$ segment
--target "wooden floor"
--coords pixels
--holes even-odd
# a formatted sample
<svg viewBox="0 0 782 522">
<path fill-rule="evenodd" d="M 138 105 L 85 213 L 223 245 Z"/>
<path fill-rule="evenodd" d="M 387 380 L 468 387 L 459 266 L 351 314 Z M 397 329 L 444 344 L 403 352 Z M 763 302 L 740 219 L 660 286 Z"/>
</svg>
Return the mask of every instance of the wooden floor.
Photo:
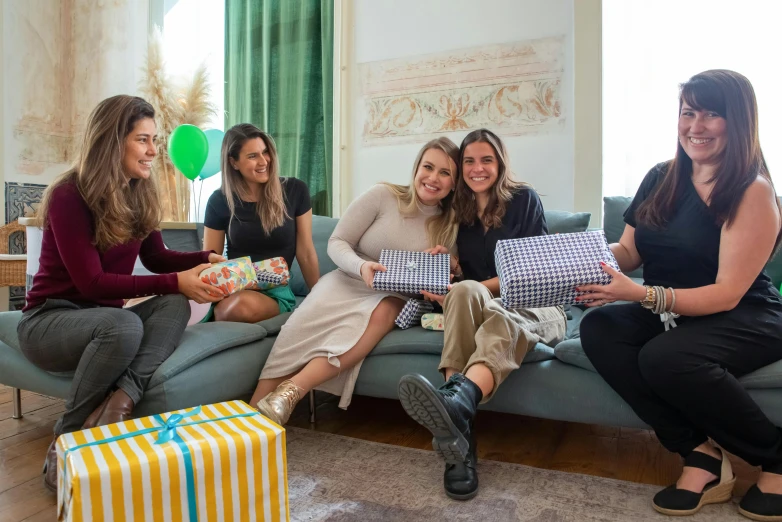
<svg viewBox="0 0 782 522">
<path fill-rule="evenodd" d="M 680 457 L 668 453 L 649 431 L 587 425 L 488 412 L 480 412 L 478 426 L 478 449 L 480 458 L 523 464 L 540 468 L 580 473 L 663 486 L 675 481 L 681 470 Z M 54 422 L 63 412 L 63 401 L 22 391 L 23 420 L 12 419 L 12 389 L 0 385 L 0 522 L 32 522 L 56 520 L 56 496 L 49 493 L 42 484 L 41 469 L 45 452 L 51 440 Z M 355 396 L 348 412 L 337 408 L 335 398 L 318 393 L 317 423 L 312 429 L 378 442 L 431 450 L 430 433 L 408 418 L 397 401 Z M 736 459 L 732 459 L 738 479 L 736 494 L 741 495 L 754 481 L 759 471 Z M 297 408 L 290 422 L 292 426 L 311 429 L 306 399 Z"/>
</svg>

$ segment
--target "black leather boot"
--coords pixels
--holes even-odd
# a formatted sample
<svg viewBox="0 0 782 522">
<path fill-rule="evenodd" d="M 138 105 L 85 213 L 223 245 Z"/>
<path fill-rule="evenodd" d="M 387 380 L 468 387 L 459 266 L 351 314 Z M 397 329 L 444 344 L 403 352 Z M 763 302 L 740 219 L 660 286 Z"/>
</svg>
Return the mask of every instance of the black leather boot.
<svg viewBox="0 0 782 522">
<path fill-rule="evenodd" d="M 467 456 L 464 462 L 453 464 L 447 463 L 445 468 L 444 477 L 444 487 L 447 495 L 451 498 L 458 500 L 468 500 L 474 497 L 478 492 L 477 455 L 477 443 L 473 428 L 471 428 L 470 444 Z"/>
<path fill-rule="evenodd" d="M 415 374 L 404 376 L 400 381 L 398 392 L 400 401 L 408 415 L 431 432 L 434 437 L 432 442 L 434 450 L 450 464 L 461 464 L 465 462 L 469 452 L 471 436 L 471 429 L 482 394 L 480 388 L 460 373 L 455 373 L 444 385 L 437 389 L 423 376 Z"/>
</svg>

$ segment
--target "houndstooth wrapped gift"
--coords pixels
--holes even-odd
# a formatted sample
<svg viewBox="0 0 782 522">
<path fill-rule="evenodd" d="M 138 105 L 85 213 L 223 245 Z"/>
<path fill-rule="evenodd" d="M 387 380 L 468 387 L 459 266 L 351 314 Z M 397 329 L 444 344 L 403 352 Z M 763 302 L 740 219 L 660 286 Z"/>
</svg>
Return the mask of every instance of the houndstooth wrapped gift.
<svg viewBox="0 0 782 522">
<path fill-rule="evenodd" d="M 540 236 L 499 241 L 495 251 L 495 260 L 500 282 L 500 289 L 503 306 L 509 309 L 548 307 L 575 303 L 576 287 L 589 284 L 609 284 L 612 278 L 603 271 L 600 265 L 601 261 L 619 271 L 618 265 L 606 241 L 604 231 L 595 231 Z"/>
<path fill-rule="evenodd" d="M 377 290 L 410 294 L 419 294 L 423 290 L 443 296 L 447 293 L 450 280 L 450 254 L 433 255 L 428 253 L 394 250 L 382 250 L 380 256 L 379 263 L 386 267 L 386 272 L 376 272 L 373 281 L 373 288 Z"/>
<path fill-rule="evenodd" d="M 407 329 L 420 323 L 421 318 L 425 314 L 433 311 L 433 305 L 429 302 L 418 299 L 409 299 L 406 303 L 394 323 L 401 329 Z"/>
</svg>

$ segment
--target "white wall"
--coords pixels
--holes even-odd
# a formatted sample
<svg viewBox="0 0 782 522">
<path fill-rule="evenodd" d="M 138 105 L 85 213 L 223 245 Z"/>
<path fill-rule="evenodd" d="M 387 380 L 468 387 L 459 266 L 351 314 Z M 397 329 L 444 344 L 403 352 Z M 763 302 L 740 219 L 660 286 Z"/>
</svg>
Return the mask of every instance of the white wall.
<svg viewBox="0 0 782 522">
<path fill-rule="evenodd" d="M 378 2 L 374 0 L 355 0 L 354 5 L 354 27 L 351 71 L 352 95 L 352 136 L 350 143 L 351 192 L 346 199 L 353 199 L 381 180 L 405 184 L 410 181 L 413 161 L 425 138 L 419 144 L 362 146 L 362 101 L 358 84 L 357 64 L 368 62 L 417 56 L 431 53 L 554 36 L 565 36 L 564 64 L 565 68 L 561 90 L 564 127 L 546 134 L 505 137 L 512 167 L 518 178 L 531 183 L 540 193 L 546 209 L 572 210 L 574 205 L 573 184 L 574 175 L 573 74 L 573 0 L 485 0 L 479 4 L 471 0 L 397 0 L 393 2 Z M 467 131 L 447 134 L 458 146 Z"/>
</svg>

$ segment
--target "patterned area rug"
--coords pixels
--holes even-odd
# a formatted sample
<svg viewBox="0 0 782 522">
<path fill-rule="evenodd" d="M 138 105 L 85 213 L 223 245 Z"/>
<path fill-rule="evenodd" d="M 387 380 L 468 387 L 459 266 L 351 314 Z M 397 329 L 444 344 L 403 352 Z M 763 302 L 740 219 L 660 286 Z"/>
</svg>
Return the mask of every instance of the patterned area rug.
<svg viewBox="0 0 782 522">
<path fill-rule="evenodd" d="M 444 493 L 442 486 L 443 463 L 433 452 L 371 442 L 296 428 L 287 428 L 289 489 L 291 521 L 449 521 L 525 521 L 548 522 L 669 521 L 673 519 L 656 513 L 651 506 L 651 499 L 659 487 L 578 474 L 546 470 L 520 465 L 484 460 L 479 461 L 480 487 L 478 497 L 465 502 L 451 500 Z M 715 522 L 748 520 L 737 513 L 735 501 L 730 503 L 706 506 L 696 515 L 685 520 Z"/>
</svg>

